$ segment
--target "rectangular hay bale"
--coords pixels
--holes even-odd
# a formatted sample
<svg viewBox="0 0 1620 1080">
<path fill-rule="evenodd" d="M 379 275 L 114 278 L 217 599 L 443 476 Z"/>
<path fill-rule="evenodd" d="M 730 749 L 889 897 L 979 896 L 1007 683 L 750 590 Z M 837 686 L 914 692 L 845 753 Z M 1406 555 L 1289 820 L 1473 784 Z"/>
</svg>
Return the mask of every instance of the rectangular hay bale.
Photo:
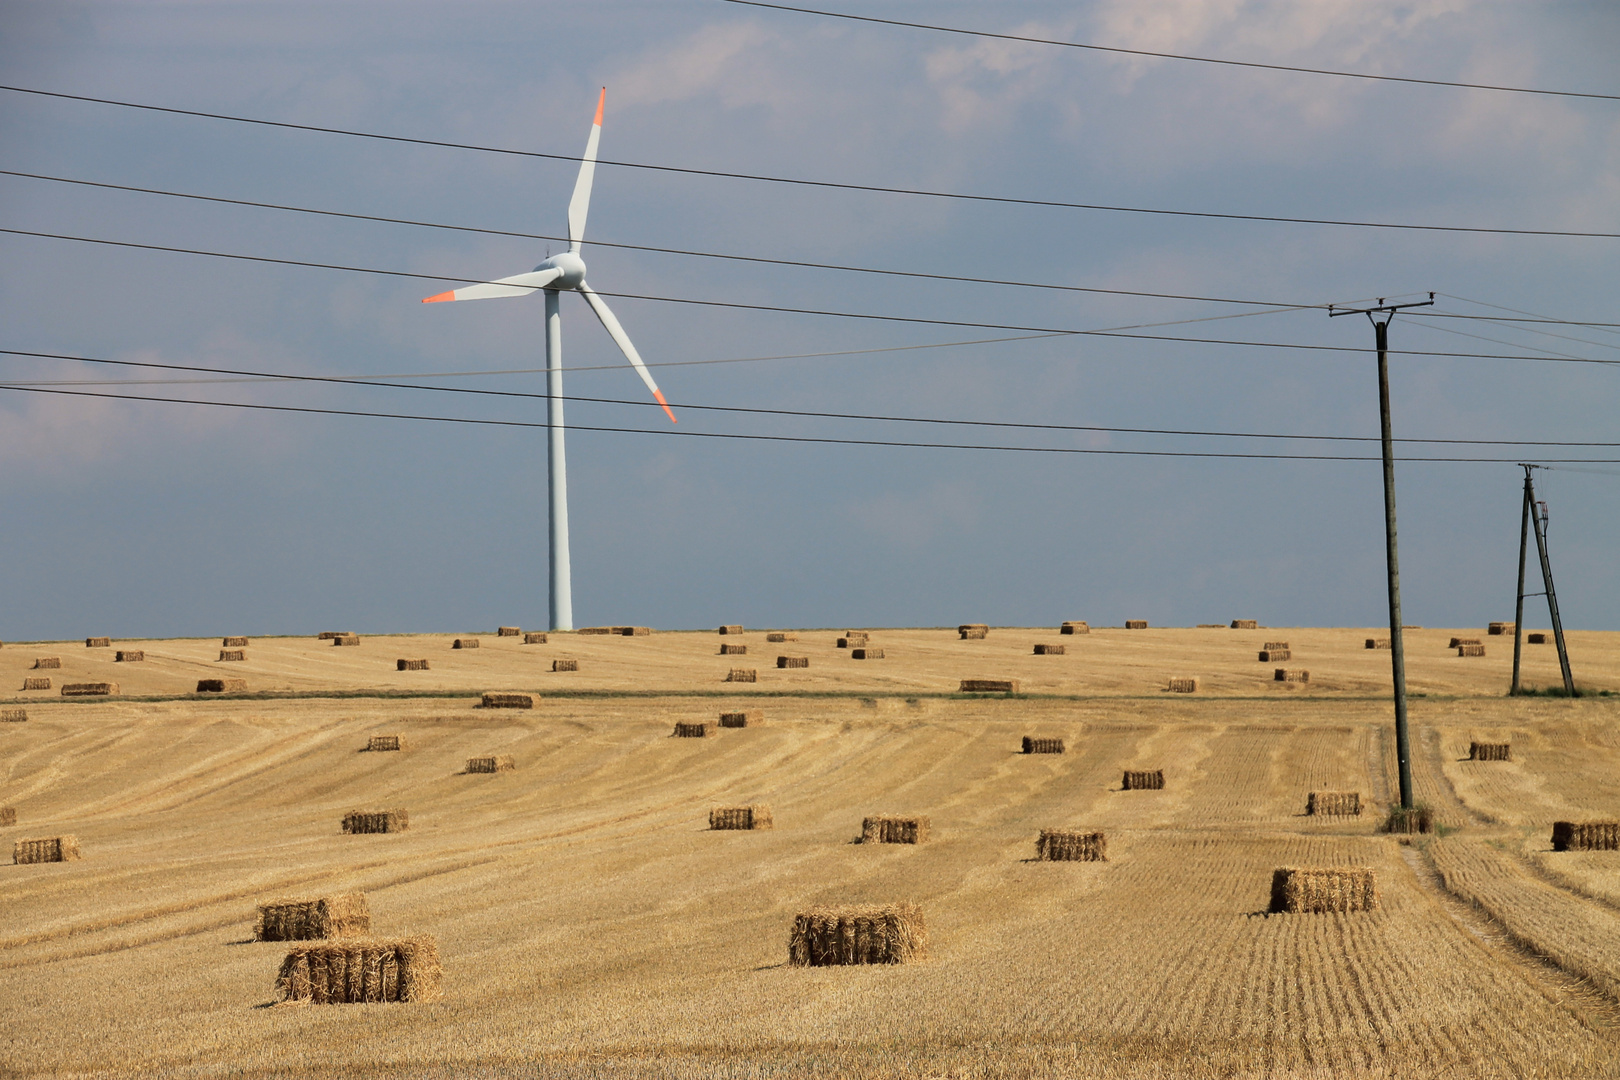
<svg viewBox="0 0 1620 1080">
<path fill-rule="evenodd" d="M 407 829 L 409 825 L 408 811 L 401 809 L 381 811 L 351 811 L 345 814 L 342 820 L 342 832 L 350 834 L 396 833 Z"/>
<path fill-rule="evenodd" d="M 466 759 L 465 773 L 495 773 L 507 771 L 515 771 L 515 759 L 510 755 L 493 755 Z"/>
<path fill-rule="evenodd" d="M 430 670 L 429 659 L 412 659 L 400 658 L 396 660 L 396 671 L 423 671 Z"/>
<path fill-rule="evenodd" d="M 1037 840 L 1037 859 L 1044 861 L 1106 861 L 1106 835 L 1101 831 L 1085 832 L 1070 830 L 1042 829 Z"/>
<path fill-rule="evenodd" d="M 521 628 L 513 626 L 502 626 L 497 629 L 497 637 L 516 637 L 522 634 Z"/>
<path fill-rule="evenodd" d="M 1173 677 L 1168 680 L 1168 691 L 1174 693 L 1196 693 L 1199 688 L 1199 680 L 1195 677 Z"/>
<path fill-rule="evenodd" d="M 145 658 L 143 650 L 120 650 L 115 653 L 115 662 L 143 662 Z"/>
<path fill-rule="evenodd" d="M 1306 683 L 1310 681 L 1309 671 L 1304 669 L 1287 669 L 1279 668 L 1274 670 L 1274 681 L 1289 683 Z"/>
<path fill-rule="evenodd" d="M 736 683 L 757 683 L 757 669 L 747 669 L 731 668 L 724 681 Z"/>
<path fill-rule="evenodd" d="M 523 636 L 523 644 L 546 644 L 548 640 L 546 632 L 526 632 Z"/>
<path fill-rule="evenodd" d="M 61 661 L 59 657 L 40 657 L 35 659 L 32 667 L 37 670 L 52 669 L 61 669 Z"/>
<path fill-rule="evenodd" d="M 1367 638 L 1365 641 L 1365 648 L 1369 650 L 1380 649 L 1389 649 L 1392 647 L 1390 638 Z"/>
<path fill-rule="evenodd" d="M 708 736 L 708 724 L 701 722 L 696 723 L 676 722 L 671 737 L 684 738 L 703 738 Z"/>
<path fill-rule="evenodd" d="M 554 659 L 552 666 L 552 672 L 577 672 L 579 669 L 579 661 L 576 659 L 564 658 Z"/>
<path fill-rule="evenodd" d="M 613 627 L 603 626 L 597 627 L 585 627 L 577 629 L 575 632 L 580 635 L 593 636 L 603 636 L 612 635 L 613 631 Z"/>
<path fill-rule="evenodd" d="M 1511 743 L 1493 743 L 1471 742 L 1469 749 L 1469 760 L 1480 761 L 1511 761 Z"/>
<path fill-rule="evenodd" d="M 15 826 L 17 822 L 17 813 L 15 807 L 5 806 L 0 808 L 0 826 Z"/>
<path fill-rule="evenodd" d="M 734 624 L 727 624 L 719 627 L 717 632 L 721 635 L 739 635 L 745 632 L 742 625 Z"/>
<path fill-rule="evenodd" d="M 1086 621 L 1066 621 L 1061 624 L 1059 631 L 1061 635 L 1089 634 L 1090 630 L 1089 625 Z"/>
<path fill-rule="evenodd" d="M 28 718 L 26 710 L 19 708 L 13 708 L 11 709 L 0 709 L 0 723 L 26 722 Z"/>
<path fill-rule="evenodd" d="M 1553 823 L 1552 838 L 1553 850 L 1558 852 L 1573 851 L 1620 851 L 1620 822 L 1614 821 L 1569 822 L 1558 821 Z"/>
<path fill-rule="evenodd" d="M 747 655 L 747 646 L 743 644 L 720 643 L 718 655 Z"/>
<path fill-rule="evenodd" d="M 243 648 L 249 646 L 249 639 L 245 636 L 241 637 L 226 637 L 222 639 L 222 648 Z"/>
<path fill-rule="evenodd" d="M 959 685 L 959 693 L 992 693 L 1015 694 L 1019 692 L 1019 684 L 1016 680 L 974 679 L 961 679 Z"/>
<path fill-rule="evenodd" d="M 1163 769 L 1159 770 L 1124 770 L 1122 784 L 1122 790 L 1162 790 L 1165 786 Z"/>
<path fill-rule="evenodd" d="M 1263 663 L 1287 661 L 1291 658 L 1291 650 L 1287 649 L 1273 649 L 1267 648 L 1259 652 L 1258 657 L 1259 662 Z"/>
<path fill-rule="evenodd" d="M 1024 736 L 1022 740 L 1022 753 L 1027 754 L 1062 754 L 1066 752 L 1064 740 L 1060 737 L 1038 737 Z"/>
<path fill-rule="evenodd" d="M 1316 816 L 1359 816 L 1362 812 L 1360 792 L 1339 792 L 1313 791 L 1308 794 L 1306 814 Z"/>
<path fill-rule="evenodd" d="M 1493 622 L 1488 624 L 1487 634 L 1491 636 L 1496 636 L 1509 635 L 1515 633 L 1516 628 L 1516 624 L 1512 622 Z"/>
<path fill-rule="evenodd" d="M 1272 881 L 1270 911 L 1274 913 L 1318 913 L 1371 911 L 1380 908 L 1381 898 L 1374 870 L 1369 867 L 1343 868 L 1309 868 L 1288 867 L 1275 869 Z"/>
<path fill-rule="evenodd" d="M 356 892 L 314 898 L 282 899 L 258 905 L 254 936 L 257 941 L 288 941 L 325 939 L 366 935 L 370 930 L 370 915 L 368 899 L 364 893 Z"/>
<path fill-rule="evenodd" d="M 908 963 L 927 958 L 928 934 L 921 910 L 914 903 L 810 909 L 796 915 L 789 942 L 789 961 L 791 966 L 818 966 Z"/>
<path fill-rule="evenodd" d="M 741 728 L 760 725 L 763 720 L 763 711 L 728 712 L 719 713 L 718 722 L 720 727 L 727 728 Z"/>
<path fill-rule="evenodd" d="M 1125 623 L 1125 629 L 1144 629 L 1148 628 L 1148 624 L 1146 620 L 1127 620 Z"/>
<path fill-rule="evenodd" d="M 306 1002 L 317 1005 L 375 1002 L 382 1003 L 432 1001 L 441 995 L 442 973 L 436 941 L 430 936 L 391 939 L 345 939 L 335 942 L 298 946 L 287 954 L 278 973 L 276 987 L 284 1002 Z"/>
<path fill-rule="evenodd" d="M 369 752 L 384 752 L 401 751 L 405 749 L 407 744 L 403 735 L 374 735 L 369 737 L 366 749 Z"/>
<path fill-rule="evenodd" d="M 928 841 L 931 829 L 930 817 L 925 816 L 871 816 L 863 819 L 861 843 L 921 844 Z"/>
<path fill-rule="evenodd" d="M 531 694 L 519 693 L 486 692 L 481 695 L 480 708 L 507 708 L 534 709 L 535 696 Z"/>
<path fill-rule="evenodd" d="M 110 682 L 65 683 L 61 688 L 61 695 L 65 697 L 82 696 L 101 696 L 117 694 L 119 690 L 118 684 Z"/>
<path fill-rule="evenodd" d="M 1486 655 L 1486 650 L 1484 644 L 1466 644 L 1457 647 L 1457 655 L 1460 657 L 1482 657 Z"/>
<path fill-rule="evenodd" d="M 239 649 L 221 649 L 219 653 L 218 662 L 222 662 L 245 661 L 245 650 Z"/>
<path fill-rule="evenodd" d="M 31 864 L 80 860 L 81 856 L 76 835 L 64 835 L 50 838 L 17 839 L 14 843 L 14 864 Z"/>
<path fill-rule="evenodd" d="M 711 809 L 709 819 L 709 829 L 714 830 L 765 830 L 775 828 L 771 808 L 765 805 L 750 805 L 731 807 L 715 807 Z"/>
<path fill-rule="evenodd" d="M 1066 655 L 1066 646 L 1062 644 L 1035 643 L 1033 655 Z"/>
<path fill-rule="evenodd" d="M 867 646 L 850 649 L 852 659 L 857 660 L 883 659 L 885 655 L 884 649 Z"/>
<path fill-rule="evenodd" d="M 1480 645 L 1481 641 L 1477 638 L 1472 638 L 1452 637 L 1449 642 L 1448 647 L 1455 648 L 1466 645 Z"/>
<path fill-rule="evenodd" d="M 1264 644 L 1263 648 L 1268 651 L 1278 650 L 1283 651 L 1287 651 L 1291 648 L 1289 642 L 1283 641 L 1269 641 Z"/>
<path fill-rule="evenodd" d="M 24 677 L 22 691 L 43 690 L 47 690 L 52 689 L 52 678 L 47 676 Z"/>
<path fill-rule="evenodd" d="M 766 643 L 779 643 L 796 642 L 798 639 L 798 634 L 789 632 L 771 632 L 766 635 Z"/>
<path fill-rule="evenodd" d="M 1547 634 L 1540 632 L 1532 632 L 1527 635 L 1527 644 L 1547 644 Z"/>
<path fill-rule="evenodd" d="M 202 679 L 197 681 L 196 693 L 236 693 L 245 692 L 247 688 L 246 679 L 219 679 Z"/>
<path fill-rule="evenodd" d="M 1238 629 L 1253 630 L 1258 628 L 1256 619 L 1233 619 L 1230 624 L 1230 629 Z"/>
<path fill-rule="evenodd" d="M 809 658 L 792 656 L 778 655 L 776 662 L 777 669 L 800 669 L 809 667 Z"/>
<path fill-rule="evenodd" d="M 975 627 L 964 627 L 959 629 L 959 640 L 983 640 L 987 638 L 988 628 L 981 626 Z"/>
<path fill-rule="evenodd" d="M 342 638 L 356 636 L 351 632 L 324 631 L 317 634 L 317 640 L 330 641 Z"/>
<path fill-rule="evenodd" d="M 480 647 L 479 639 L 475 638 L 458 638 L 453 641 L 452 648 L 456 650 L 471 649 L 476 649 Z"/>
<path fill-rule="evenodd" d="M 92 637 L 85 640 L 86 647 L 96 648 L 97 647 L 111 647 L 111 639 L 107 637 Z"/>
<path fill-rule="evenodd" d="M 331 638 L 332 645 L 340 647 L 345 646 L 357 646 L 361 643 L 359 636 L 354 634 L 344 634 Z"/>
</svg>

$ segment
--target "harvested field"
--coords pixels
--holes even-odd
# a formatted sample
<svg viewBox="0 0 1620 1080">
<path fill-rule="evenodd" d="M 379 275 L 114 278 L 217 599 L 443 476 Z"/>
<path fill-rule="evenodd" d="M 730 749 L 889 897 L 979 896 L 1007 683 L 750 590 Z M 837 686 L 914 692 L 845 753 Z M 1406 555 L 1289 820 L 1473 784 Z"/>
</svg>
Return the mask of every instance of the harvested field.
<svg viewBox="0 0 1620 1080">
<path fill-rule="evenodd" d="M 1033 648 L 1033 655 L 1065 655 L 1066 651 L 1066 646 L 1062 644 L 1058 644 L 1036 643 Z"/>
<path fill-rule="evenodd" d="M 1620 851 L 1620 822 L 1613 821 L 1589 822 L 1558 821 L 1553 824 L 1551 842 L 1554 851 Z"/>
<path fill-rule="evenodd" d="M 928 933 L 921 910 L 914 904 L 900 904 L 817 908 L 799 913 L 795 918 L 789 942 L 789 961 L 792 966 L 820 966 L 912 963 L 926 958 L 928 951 Z"/>
<path fill-rule="evenodd" d="M 1308 796 L 1306 814 L 1316 816 L 1358 816 L 1363 812 L 1360 792 L 1327 792 L 1311 791 Z"/>
<path fill-rule="evenodd" d="M 246 637 L 226 637 L 222 639 L 222 648 L 246 648 L 249 644 L 249 639 Z"/>
<path fill-rule="evenodd" d="M 218 662 L 238 662 L 246 660 L 245 650 L 239 649 L 223 649 L 219 651 Z"/>
<path fill-rule="evenodd" d="M 1068 830 L 1042 829 L 1036 843 L 1037 859 L 1043 861 L 1084 861 L 1088 862 L 1107 861 L 1106 853 L 1107 845 L 1105 833 L 1095 831 L 1087 832 Z"/>
<path fill-rule="evenodd" d="M 731 668 L 723 681 L 734 683 L 752 683 L 757 682 L 757 673 L 756 669 Z"/>
<path fill-rule="evenodd" d="M 22 691 L 48 690 L 53 686 L 51 677 L 45 676 L 39 676 L 35 677 L 25 677 L 23 681 Z"/>
<path fill-rule="evenodd" d="M 1066 635 L 1089 634 L 1090 630 L 1089 624 L 1085 621 L 1067 621 L 1062 623 L 1059 629 L 1060 634 Z"/>
<path fill-rule="evenodd" d="M 345 893 L 305 899 L 281 899 L 258 906 L 253 938 L 259 941 L 284 941 L 313 940 L 364 935 L 370 932 L 370 911 L 368 899 L 364 893 Z"/>
<path fill-rule="evenodd" d="M 405 737 L 397 734 L 391 735 L 374 735 L 369 737 L 366 750 L 372 752 L 378 752 L 401 751 L 407 748 L 407 743 Z"/>
<path fill-rule="evenodd" d="M 861 843 L 902 844 L 925 844 L 930 839 L 931 821 L 927 816 L 900 817 L 896 816 L 872 816 L 862 820 Z"/>
<path fill-rule="evenodd" d="M 396 671 L 425 671 L 430 670 L 429 660 L 424 658 L 420 659 L 414 659 L 398 658 L 396 662 Z"/>
<path fill-rule="evenodd" d="M 1123 772 L 1122 790 L 1162 790 L 1165 784 L 1163 770 L 1127 770 Z"/>
<path fill-rule="evenodd" d="M 119 693 L 119 684 L 110 682 L 80 682 L 80 683 L 64 683 L 60 692 L 63 697 L 102 696 L 113 695 Z"/>
<path fill-rule="evenodd" d="M 748 646 L 744 644 L 721 643 L 718 651 L 718 655 L 746 655 Z"/>
<path fill-rule="evenodd" d="M 1022 740 L 1022 753 L 1027 754 L 1065 754 L 1065 743 L 1062 737 L 1038 737 L 1024 736 Z"/>
<path fill-rule="evenodd" d="M 547 632 L 525 632 L 523 636 L 523 644 L 546 644 L 548 640 Z"/>
<path fill-rule="evenodd" d="M 1270 912 L 1277 913 L 1312 914 L 1375 911 L 1382 905 L 1375 872 L 1371 867 L 1343 868 L 1295 868 L 1276 869 L 1272 876 Z"/>
<path fill-rule="evenodd" d="M 115 662 L 143 662 L 145 658 L 144 650 L 118 650 L 115 654 Z"/>
<path fill-rule="evenodd" d="M 457 650 L 476 649 L 480 647 L 479 639 L 475 638 L 458 638 L 453 641 L 452 649 Z"/>
<path fill-rule="evenodd" d="M 708 827 L 712 830 L 766 830 L 774 828 L 774 820 L 770 806 L 756 805 L 711 808 Z"/>
<path fill-rule="evenodd" d="M 766 636 L 767 643 L 779 643 L 796 642 L 798 639 L 798 634 L 789 632 L 769 632 Z"/>
<path fill-rule="evenodd" d="M 959 693 L 982 693 L 1015 694 L 1019 692 L 1018 680 L 982 679 L 962 679 L 959 684 Z"/>
<path fill-rule="evenodd" d="M 195 693 L 242 693 L 247 691 L 247 684 L 245 679 L 210 678 L 197 680 Z"/>
<path fill-rule="evenodd" d="M 75 836 L 64 835 L 51 838 L 19 839 L 14 842 L 14 864 L 30 864 L 75 861 L 81 858 L 78 842 Z"/>
<path fill-rule="evenodd" d="M 497 637 L 516 637 L 521 636 L 523 632 L 520 627 L 512 626 L 503 626 L 497 628 Z"/>
<path fill-rule="evenodd" d="M 851 659 L 858 660 L 885 659 L 885 649 L 867 646 L 850 649 Z"/>
<path fill-rule="evenodd" d="M 572 658 L 553 659 L 551 671 L 556 672 L 575 672 L 579 671 L 579 663 L 578 659 Z"/>
<path fill-rule="evenodd" d="M 1468 754 L 1469 760 L 1478 761 L 1511 761 L 1511 743 L 1494 743 L 1470 742 Z"/>
<path fill-rule="evenodd" d="M 801 669 L 810 667 L 808 656 L 795 656 L 779 655 L 776 660 L 777 669 Z"/>
<path fill-rule="evenodd" d="M 1306 683 L 1310 681 L 1310 674 L 1308 670 L 1300 669 L 1287 669 L 1279 668 L 1274 670 L 1274 681 L 1292 683 Z"/>
<path fill-rule="evenodd" d="M 677 722 L 674 726 L 672 737 L 683 738 L 702 738 L 707 737 L 710 728 L 706 723 L 700 722 L 695 723 L 689 722 Z"/>
<path fill-rule="evenodd" d="M 1240 629 L 1253 630 L 1258 628 L 1257 620 L 1249 619 L 1234 619 L 1230 624 L 1230 629 Z"/>
<path fill-rule="evenodd" d="M 60 669 L 62 665 L 59 657 L 40 657 L 35 659 L 32 668 L 36 670 L 56 669 Z"/>
<path fill-rule="evenodd" d="M 742 728 L 760 725 L 763 721 L 763 712 L 758 710 L 752 711 L 724 712 L 719 714 L 718 721 L 720 728 Z"/>
<path fill-rule="evenodd" d="M 1195 677 L 1173 677 L 1168 680 L 1167 690 L 1172 693 L 1196 693 L 1199 689 L 1199 680 Z"/>
<path fill-rule="evenodd" d="M 465 773 L 495 773 L 515 770 L 515 761 L 512 755 L 493 755 L 468 758 L 464 769 Z"/>
<path fill-rule="evenodd" d="M 435 938 L 424 936 L 400 939 L 351 939 L 333 943 L 295 947 L 285 958 L 275 983 L 283 1002 L 319 1004 L 429 1002 L 441 997 L 442 971 Z"/>
<path fill-rule="evenodd" d="M 400 809 L 381 811 L 351 811 L 342 816 L 341 827 L 343 832 L 349 834 L 393 833 L 403 831 L 409 827 L 409 816 L 407 811 Z"/>
<path fill-rule="evenodd" d="M 487 709 L 534 709 L 535 695 L 519 693 L 486 692 L 481 696 L 480 707 Z"/>
</svg>

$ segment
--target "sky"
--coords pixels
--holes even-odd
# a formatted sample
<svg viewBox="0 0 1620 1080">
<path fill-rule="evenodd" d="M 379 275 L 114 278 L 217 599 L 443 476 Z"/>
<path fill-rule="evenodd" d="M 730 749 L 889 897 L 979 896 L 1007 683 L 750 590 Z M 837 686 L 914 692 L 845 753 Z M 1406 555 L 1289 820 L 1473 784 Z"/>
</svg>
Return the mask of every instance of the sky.
<svg viewBox="0 0 1620 1080">
<path fill-rule="evenodd" d="M 1060 621 L 1374 626 L 1387 622 L 1376 368 L 1367 317 L 1330 318 L 1324 305 L 1437 297 L 1391 326 L 1390 380 L 1396 438 L 1495 442 L 1396 444 L 1404 621 L 1457 628 L 1513 618 L 1524 462 L 1586 461 L 1536 473 L 1566 628 L 1620 630 L 1620 309 L 1620 239 L 1260 221 L 1049 204 L 1438 226 L 1620 233 L 1620 101 L 1354 79 L 1085 50 L 700 0 L 633 2 L 0 2 L 0 170 L 0 210 L 0 227 L 81 240 L 0 233 L 0 532 L 0 639 L 469 631 L 547 624 L 546 431 L 544 400 L 448 390 L 544 394 L 541 298 L 421 305 L 421 298 L 464 283 L 525 272 L 555 250 L 600 88 L 607 104 L 585 246 L 589 283 L 606 296 L 677 412 L 671 426 L 578 295 L 561 297 L 566 394 L 566 408 L 575 623 L 658 627 L 1052 625 Z M 1192 0 L 982 4 L 823 0 L 826 10 L 1058 41 L 1423 79 L 1617 95 L 1620 11 L 1600 2 Z M 23 93 L 15 88 L 480 147 L 514 154 L 296 130 Z M 26 356 L 20 352 L 285 375 L 391 376 L 421 389 L 266 379 Z M 133 400 L 130 396 L 513 422 L 507 427 Z M 71 184 L 67 179 L 426 223 L 368 221 Z M 90 239 L 328 265 L 333 269 L 85 242 Z M 1178 455 L 1346 455 L 1350 461 Z"/>
</svg>

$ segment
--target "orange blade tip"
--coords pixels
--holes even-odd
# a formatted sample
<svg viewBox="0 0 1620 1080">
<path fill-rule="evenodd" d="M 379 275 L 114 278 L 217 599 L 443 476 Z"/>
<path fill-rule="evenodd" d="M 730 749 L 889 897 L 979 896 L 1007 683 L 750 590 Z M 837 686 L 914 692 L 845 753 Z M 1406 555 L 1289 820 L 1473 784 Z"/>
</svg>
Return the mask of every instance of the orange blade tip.
<svg viewBox="0 0 1620 1080">
<path fill-rule="evenodd" d="M 605 87 L 600 91 L 598 104 L 593 122 L 595 126 L 601 126 L 603 120 L 603 116 L 605 101 Z"/>
<path fill-rule="evenodd" d="M 455 300 L 455 295 L 453 290 L 425 298 L 420 302 L 425 303 L 446 302 Z"/>
<path fill-rule="evenodd" d="M 679 423 L 666 401 L 661 391 L 654 389 L 654 395 L 657 400 L 669 417 L 672 423 Z"/>
</svg>

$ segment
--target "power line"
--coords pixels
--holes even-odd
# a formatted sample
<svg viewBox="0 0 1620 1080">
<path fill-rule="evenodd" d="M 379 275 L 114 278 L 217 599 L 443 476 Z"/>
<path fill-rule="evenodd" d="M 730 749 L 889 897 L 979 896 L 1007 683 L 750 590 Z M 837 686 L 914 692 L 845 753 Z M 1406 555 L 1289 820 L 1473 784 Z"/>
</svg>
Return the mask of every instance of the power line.
<svg viewBox="0 0 1620 1080">
<path fill-rule="evenodd" d="M 825 189 L 914 196 L 982 203 L 1218 220 L 1246 221 L 1448 233 L 1620 239 L 1620 233 L 1587 231 L 1441 225 L 1153 208 L 941 191 L 927 189 L 809 179 L 604 159 L 598 158 L 597 165 L 694 176 L 713 177 Z M 13 86 L 0 85 L 2 91 L 200 118 L 390 142 L 558 161 L 579 162 L 578 156 L 418 138 L 306 124 L 269 120 Z"/>
<path fill-rule="evenodd" d="M 628 428 L 569 424 L 570 430 L 708 439 L 726 439 L 763 442 L 1009 452 L 1072 455 L 1212 459 L 1330 461 L 1374 461 L 1380 459 L 1364 455 L 1344 455 L 1136 450 L 953 443 L 696 431 L 665 428 Z M 391 419 L 511 428 L 544 429 L 549 425 L 539 422 L 439 416 L 218 401 L 55 389 L 0 386 L 1 391 L 254 410 L 274 412 Z M 1517 458 L 1445 457 L 1399 458 L 1403 461 L 1447 463 L 1516 463 Z M 1620 464 L 1620 459 L 1543 459 L 1555 464 Z"/>
<path fill-rule="evenodd" d="M 1328 352 L 1360 353 L 1365 350 L 1344 346 L 1191 337 L 1127 332 L 1139 328 L 1207 320 L 1196 319 L 1103 329 L 1059 328 L 854 312 L 604 291 L 604 296 L 698 306 L 911 324 L 1013 331 L 1045 336 L 1086 336 Z M 119 247 L 310 268 L 424 280 L 481 283 L 483 279 L 372 268 L 275 257 L 213 251 L 0 227 L 0 233 Z M 1494 359 L 1620 366 L 1620 360 L 1555 356 L 1535 356 L 1403 350 L 1400 354 L 1451 358 Z"/>
<path fill-rule="evenodd" d="M 1377 437 L 1148 428 L 981 420 L 713 405 L 673 402 L 685 410 L 773 416 L 1073 432 L 1349 442 L 1376 442 Z M 125 360 L 0 348 L 0 354 L 106 365 L 249 376 L 259 380 L 305 382 L 547 401 L 552 395 L 533 392 L 476 389 L 356 380 L 340 376 L 303 375 L 145 361 Z M 1395 441 L 1422 444 L 1524 446 L 1620 447 L 1620 442 L 1406 438 Z M 635 399 L 616 399 L 562 394 L 560 400 L 641 407 L 660 407 L 654 402 Z M 18 389 L 33 388 L 29 385 L 6 380 L 0 386 Z"/>
<path fill-rule="evenodd" d="M 1532 88 L 1386 75 L 1227 59 L 1083 43 L 966 29 L 793 6 L 756 0 L 725 0 L 730 3 L 867 23 L 919 29 L 951 34 L 1030 43 L 1101 52 L 1275 71 L 1311 74 L 1363 80 L 1585 99 L 1620 101 L 1620 95 Z"/>
</svg>

